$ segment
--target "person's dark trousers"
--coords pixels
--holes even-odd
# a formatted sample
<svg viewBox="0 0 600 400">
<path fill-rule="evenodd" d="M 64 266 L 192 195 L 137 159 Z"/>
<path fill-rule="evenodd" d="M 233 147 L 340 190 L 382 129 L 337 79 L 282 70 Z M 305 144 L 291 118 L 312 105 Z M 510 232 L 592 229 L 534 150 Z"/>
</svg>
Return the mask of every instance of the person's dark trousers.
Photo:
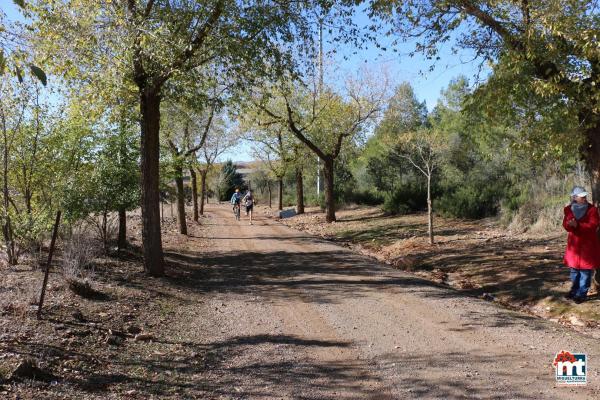
<svg viewBox="0 0 600 400">
<path fill-rule="evenodd" d="M 587 293 L 590 287 L 592 274 L 593 270 L 589 270 L 581 269 L 570 268 L 570 277 L 572 282 L 572 286 L 570 292 L 571 296 L 575 299 L 584 299 L 587 297 Z"/>
</svg>

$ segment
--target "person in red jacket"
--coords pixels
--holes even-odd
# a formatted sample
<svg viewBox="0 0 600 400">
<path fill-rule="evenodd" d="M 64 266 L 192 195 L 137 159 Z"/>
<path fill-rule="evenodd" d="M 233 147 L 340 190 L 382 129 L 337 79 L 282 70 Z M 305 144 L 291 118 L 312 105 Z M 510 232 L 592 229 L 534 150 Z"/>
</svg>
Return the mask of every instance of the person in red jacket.
<svg viewBox="0 0 600 400">
<path fill-rule="evenodd" d="M 587 294 L 590 287 L 593 270 L 600 267 L 600 242 L 597 235 L 597 230 L 600 222 L 597 208 L 587 201 L 587 192 L 583 187 L 575 186 L 571 193 L 571 203 L 564 208 L 563 226 L 568 232 L 567 245 L 563 263 L 570 268 L 570 276 L 572 283 L 571 289 L 565 297 L 573 300 L 578 304 L 586 300 Z"/>
</svg>

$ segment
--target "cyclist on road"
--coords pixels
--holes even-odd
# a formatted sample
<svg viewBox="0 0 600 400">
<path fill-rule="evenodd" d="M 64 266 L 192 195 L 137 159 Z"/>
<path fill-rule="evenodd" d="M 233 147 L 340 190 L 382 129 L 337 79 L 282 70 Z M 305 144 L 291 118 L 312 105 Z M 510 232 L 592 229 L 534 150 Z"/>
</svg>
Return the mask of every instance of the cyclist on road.
<svg viewBox="0 0 600 400">
<path fill-rule="evenodd" d="M 246 216 L 250 215 L 249 216 L 249 224 L 252 225 L 253 210 L 254 200 L 251 190 L 248 190 L 246 194 L 243 198 L 242 201 L 245 205 L 246 209 Z"/>
<path fill-rule="evenodd" d="M 235 215 L 235 209 L 237 205 L 239 208 L 242 198 L 242 196 L 239 188 L 236 188 L 231 198 L 231 203 L 233 206 L 233 210 Z M 237 213 L 236 216 L 237 218 Z"/>
</svg>

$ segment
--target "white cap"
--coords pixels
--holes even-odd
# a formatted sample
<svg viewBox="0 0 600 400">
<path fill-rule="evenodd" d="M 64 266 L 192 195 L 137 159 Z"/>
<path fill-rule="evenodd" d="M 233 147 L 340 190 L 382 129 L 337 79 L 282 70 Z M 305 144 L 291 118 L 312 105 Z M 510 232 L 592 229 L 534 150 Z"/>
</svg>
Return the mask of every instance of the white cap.
<svg viewBox="0 0 600 400">
<path fill-rule="evenodd" d="M 583 197 L 587 197 L 588 194 L 584 187 L 578 186 L 576 186 L 572 189 L 571 196 Z"/>
</svg>

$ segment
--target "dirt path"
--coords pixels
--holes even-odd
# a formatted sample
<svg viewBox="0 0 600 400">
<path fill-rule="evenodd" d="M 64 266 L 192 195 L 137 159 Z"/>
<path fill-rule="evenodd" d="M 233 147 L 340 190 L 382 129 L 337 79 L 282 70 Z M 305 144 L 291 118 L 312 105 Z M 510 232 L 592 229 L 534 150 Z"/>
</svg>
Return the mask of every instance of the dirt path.
<svg viewBox="0 0 600 400">
<path fill-rule="evenodd" d="M 600 399 L 597 361 L 600 357 L 600 344 L 595 340 L 546 321 L 507 311 L 485 301 L 461 296 L 453 291 L 379 264 L 342 248 L 291 229 L 260 215 L 251 227 L 245 220 L 234 222 L 228 206 L 209 206 L 207 237 L 212 237 L 208 252 L 171 255 L 189 266 L 187 285 L 204 299 L 201 304 L 190 304 L 179 310 L 183 317 L 171 329 L 193 343 L 203 343 L 207 373 L 202 375 L 202 393 L 213 398 L 285 399 L 370 398 L 374 399 L 423 398 L 545 399 L 550 398 Z M 588 386 L 577 388 L 555 387 L 552 363 L 553 355 L 562 349 L 587 354 L 590 367 Z M 206 265 L 199 269 L 197 263 Z"/>
</svg>

